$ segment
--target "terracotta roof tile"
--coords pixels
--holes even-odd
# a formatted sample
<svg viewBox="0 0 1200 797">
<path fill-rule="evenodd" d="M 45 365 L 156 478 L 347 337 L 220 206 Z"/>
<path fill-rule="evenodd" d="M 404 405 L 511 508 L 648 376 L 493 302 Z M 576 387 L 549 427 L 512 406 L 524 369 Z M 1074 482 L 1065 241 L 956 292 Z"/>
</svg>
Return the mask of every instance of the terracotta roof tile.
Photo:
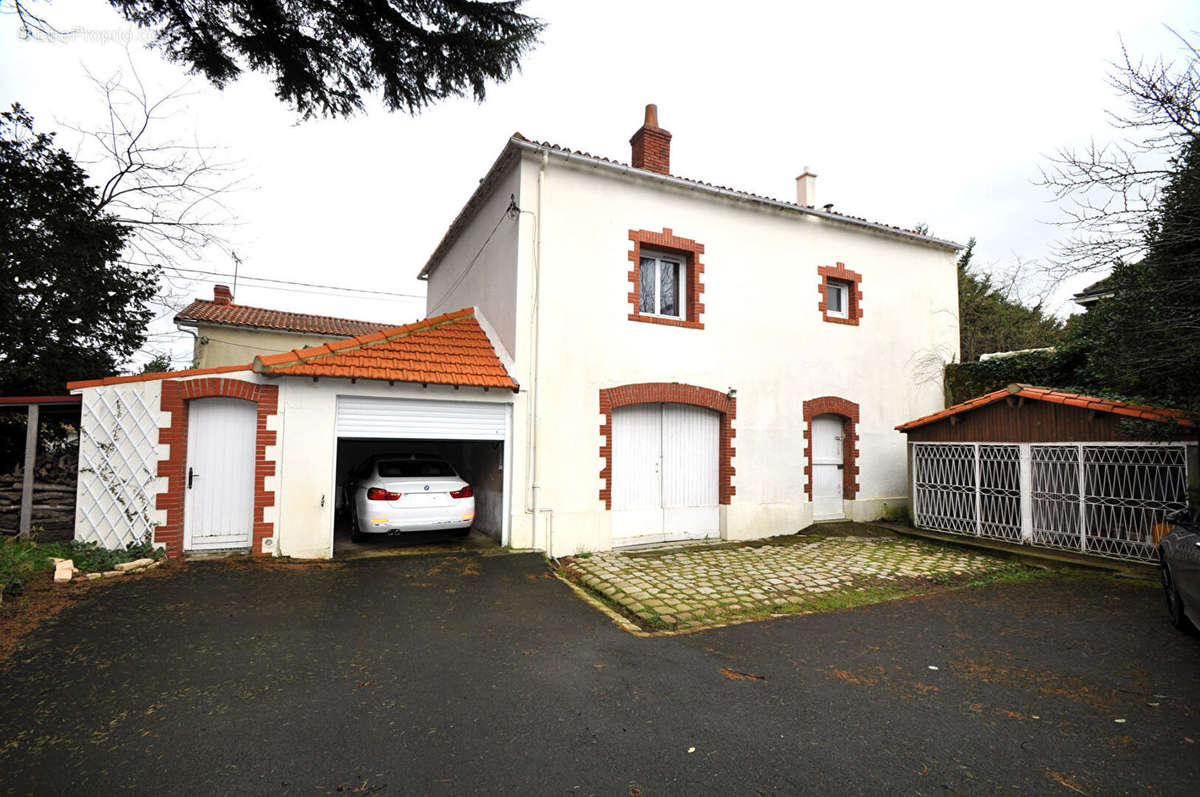
<svg viewBox="0 0 1200 797">
<path fill-rule="evenodd" d="M 365 321 L 282 311 L 234 304 L 222 304 L 208 300 L 197 299 L 175 316 L 175 323 L 203 323 L 229 326 L 259 328 L 316 335 L 328 335 L 339 338 L 373 332 L 395 326 L 387 323 Z"/>
<path fill-rule="evenodd" d="M 1012 384 L 1006 388 L 973 398 L 932 414 L 908 422 L 894 427 L 900 431 L 906 431 L 993 403 L 1009 396 L 1018 396 L 1023 398 L 1067 405 L 1092 410 L 1156 421 L 1177 423 L 1186 426 L 1193 425 L 1183 411 L 1131 404 L 1127 402 L 1096 397 L 1022 384 Z"/>
<path fill-rule="evenodd" d="M 308 348 L 258 357 L 250 364 L 116 377 L 67 383 L 68 389 L 210 374 L 249 371 L 274 375 L 317 376 L 518 389 L 517 385 L 496 353 L 487 334 L 475 317 L 473 307 L 456 312 Z"/>
<path fill-rule="evenodd" d="M 267 374 L 338 377 L 517 389 L 516 384 L 495 352 L 487 335 L 475 317 L 472 307 L 405 325 L 308 348 L 254 358 L 253 371 Z"/>
</svg>

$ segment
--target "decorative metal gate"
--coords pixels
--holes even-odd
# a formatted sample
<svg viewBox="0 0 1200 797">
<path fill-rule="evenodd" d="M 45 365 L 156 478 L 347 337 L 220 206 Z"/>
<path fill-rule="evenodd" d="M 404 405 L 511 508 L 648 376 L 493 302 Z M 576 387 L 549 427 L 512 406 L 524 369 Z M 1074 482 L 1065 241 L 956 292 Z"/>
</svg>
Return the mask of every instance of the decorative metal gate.
<svg viewBox="0 0 1200 797">
<path fill-rule="evenodd" d="M 913 467 L 915 512 L 921 527 L 1013 541 L 1021 540 L 1020 454 L 1018 445 L 933 443 L 916 445 Z"/>
<path fill-rule="evenodd" d="M 981 535 L 1018 543 L 1022 534 L 1021 505 L 1020 450 L 1018 445 L 981 445 L 976 447 L 980 464 L 980 509 L 979 526 Z"/>
<path fill-rule="evenodd" d="M 1152 530 L 1171 512 L 1187 506 L 1187 451 L 1184 444 L 1041 444 L 913 443 L 912 447 L 914 518 L 919 528 L 985 537 L 1126 559 L 1156 561 Z"/>
</svg>

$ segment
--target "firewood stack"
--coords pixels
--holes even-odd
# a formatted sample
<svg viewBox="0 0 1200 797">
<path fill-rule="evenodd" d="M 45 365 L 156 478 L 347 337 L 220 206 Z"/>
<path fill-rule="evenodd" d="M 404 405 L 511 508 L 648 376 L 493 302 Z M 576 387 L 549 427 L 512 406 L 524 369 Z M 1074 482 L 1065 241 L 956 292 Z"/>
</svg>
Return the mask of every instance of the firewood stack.
<svg viewBox="0 0 1200 797">
<path fill-rule="evenodd" d="M 35 536 L 40 541 L 69 540 L 74 534 L 77 464 L 76 454 L 64 454 L 57 457 L 41 457 L 35 469 L 32 514 L 32 527 L 44 529 Z M 0 530 L 7 536 L 18 532 L 23 474 L 19 465 L 12 473 L 0 475 Z"/>
</svg>

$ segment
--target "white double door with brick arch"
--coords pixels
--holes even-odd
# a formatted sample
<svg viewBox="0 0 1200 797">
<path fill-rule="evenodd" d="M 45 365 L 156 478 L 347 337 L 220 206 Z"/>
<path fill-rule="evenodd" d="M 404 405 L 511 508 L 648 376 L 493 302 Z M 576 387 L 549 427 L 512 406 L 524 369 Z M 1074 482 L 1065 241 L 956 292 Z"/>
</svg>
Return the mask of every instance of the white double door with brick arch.
<svg viewBox="0 0 1200 797">
<path fill-rule="evenodd" d="M 844 465 L 844 446 L 843 417 L 825 414 L 814 417 L 811 422 L 810 433 L 812 456 L 812 496 L 814 521 L 844 518 L 843 489 Z"/>
<path fill-rule="evenodd" d="M 714 411 L 690 405 L 666 403 L 632 405 L 616 408 L 612 416 L 612 531 L 614 547 L 669 541 L 700 539 L 720 536 L 719 489 L 720 414 Z"/>
<path fill-rule="evenodd" d="M 238 549 L 251 547 L 254 516 L 254 481 L 257 411 L 254 402 L 230 398 L 200 398 L 188 403 L 187 469 L 185 473 L 184 550 Z"/>
</svg>

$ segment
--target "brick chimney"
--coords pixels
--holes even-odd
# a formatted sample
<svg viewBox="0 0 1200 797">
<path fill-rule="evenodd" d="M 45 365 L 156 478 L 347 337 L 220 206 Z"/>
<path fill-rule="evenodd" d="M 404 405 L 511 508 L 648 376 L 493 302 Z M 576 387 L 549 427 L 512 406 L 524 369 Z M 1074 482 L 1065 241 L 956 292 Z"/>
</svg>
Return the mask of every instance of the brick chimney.
<svg viewBox="0 0 1200 797">
<path fill-rule="evenodd" d="M 797 194 L 797 204 L 807 207 L 814 207 L 816 202 L 815 186 L 817 174 L 811 172 L 810 167 L 805 166 L 802 174 L 796 178 Z"/>
<path fill-rule="evenodd" d="M 645 120 L 643 125 L 630 140 L 632 147 L 632 166 L 666 175 L 670 173 L 670 148 L 671 134 L 658 126 L 657 108 L 656 104 L 648 104 L 645 109 Z"/>
<path fill-rule="evenodd" d="M 214 286 L 214 290 L 213 303 L 220 305 L 230 305 L 233 301 L 233 296 L 230 288 L 226 285 L 219 284 Z"/>
</svg>

